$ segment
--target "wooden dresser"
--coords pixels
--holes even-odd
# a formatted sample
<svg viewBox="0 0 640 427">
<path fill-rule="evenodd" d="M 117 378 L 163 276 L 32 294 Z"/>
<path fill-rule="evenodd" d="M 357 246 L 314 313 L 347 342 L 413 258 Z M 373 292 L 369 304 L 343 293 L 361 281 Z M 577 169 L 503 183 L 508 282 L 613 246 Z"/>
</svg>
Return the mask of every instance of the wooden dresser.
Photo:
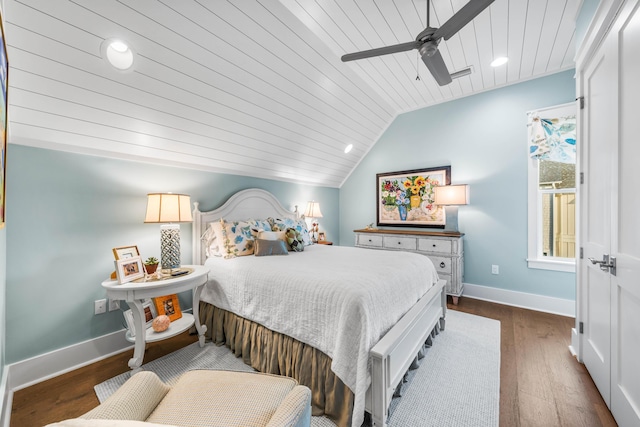
<svg viewBox="0 0 640 427">
<path fill-rule="evenodd" d="M 360 229 L 355 231 L 355 246 L 359 247 L 386 250 L 396 250 L 414 252 L 428 256 L 433 263 L 440 278 L 446 280 L 446 293 L 453 296 L 453 303 L 456 304 L 463 291 L 463 276 L 464 272 L 463 257 L 463 239 L 464 233 L 406 230 L 371 229 Z"/>
</svg>

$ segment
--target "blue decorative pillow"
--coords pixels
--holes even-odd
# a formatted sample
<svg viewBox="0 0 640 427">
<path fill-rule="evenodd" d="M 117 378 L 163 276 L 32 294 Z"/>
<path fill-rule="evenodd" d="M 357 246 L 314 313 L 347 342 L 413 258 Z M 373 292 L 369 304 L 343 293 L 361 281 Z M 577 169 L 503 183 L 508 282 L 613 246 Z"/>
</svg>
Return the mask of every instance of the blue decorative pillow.
<svg viewBox="0 0 640 427">
<path fill-rule="evenodd" d="M 295 229 L 301 235 L 304 245 L 311 245 L 312 241 L 308 230 L 304 216 L 298 219 L 286 218 L 282 219 L 278 218 L 268 218 L 272 231 L 282 231 L 291 228 Z"/>
<path fill-rule="evenodd" d="M 302 237 L 300 233 L 294 228 L 287 228 L 285 235 L 286 236 L 286 240 L 290 248 L 294 251 L 300 252 L 304 251 L 304 242 Z"/>
<path fill-rule="evenodd" d="M 259 230 L 268 231 L 272 231 L 270 222 L 267 220 L 260 220 L 250 219 L 246 221 L 253 224 L 251 226 Z"/>
</svg>

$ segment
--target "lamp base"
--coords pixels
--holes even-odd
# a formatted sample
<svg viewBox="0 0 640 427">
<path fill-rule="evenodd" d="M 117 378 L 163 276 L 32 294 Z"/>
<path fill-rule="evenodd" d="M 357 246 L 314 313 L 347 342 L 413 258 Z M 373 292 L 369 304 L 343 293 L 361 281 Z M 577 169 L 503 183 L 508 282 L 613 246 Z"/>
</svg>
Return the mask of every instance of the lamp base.
<svg viewBox="0 0 640 427">
<path fill-rule="evenodd" d="M 444 231 L 449 232 L 458 232 L 458 206 L 445 206 L 445 227 Z"/>
<path fill-rule="evenodd" d="M 179 224 L 162 224 L 161 227 L 161 269 L 172 269 L 180 267 L 180 228 Z"/>
</svg>

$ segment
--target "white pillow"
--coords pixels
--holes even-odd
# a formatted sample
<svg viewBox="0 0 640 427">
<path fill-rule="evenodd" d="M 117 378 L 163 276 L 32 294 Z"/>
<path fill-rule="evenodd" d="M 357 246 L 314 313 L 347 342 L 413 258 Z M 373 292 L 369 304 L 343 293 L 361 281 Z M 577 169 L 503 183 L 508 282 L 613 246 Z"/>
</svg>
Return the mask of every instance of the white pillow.
<svg viewBox="0 0 640 427">
<path fill-rule="evenodd" d="M 220 240 L 218 240 L 215 228 L 215 224 L 219 224 L 219 221 L 209 223 L 206 232 L 202 235 L 202 240 L 205 246 L 205 253 L 207 258 L 214 256 L 219 257 L 223 255 Z"/>
<path fill-rule="evenodd" d="M 257 233 L 257 238 L 263 240 L 270 240 L 274 241 L 277 240 L 281 240 L 286 241 L 285 231 L 266 231 L 262 230 Z"/>
</svg>

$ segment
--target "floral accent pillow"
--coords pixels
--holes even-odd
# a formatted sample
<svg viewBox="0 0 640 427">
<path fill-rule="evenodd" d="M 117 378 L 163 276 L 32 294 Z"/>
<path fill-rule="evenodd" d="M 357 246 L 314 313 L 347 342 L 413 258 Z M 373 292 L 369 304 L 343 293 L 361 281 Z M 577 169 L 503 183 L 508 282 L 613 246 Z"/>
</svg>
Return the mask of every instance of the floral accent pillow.
<svg viewBox="0 0 640 427">
<path fill-rule="evenodd" d="M 211 224 L 215 232 L 217 241 L 222 243 L 222 249 L 219 244 L 219 250 L 226 259 L 241 256 L 252 255 L 254 252 L 254 238 L 251 232 L 252 223 L 247 221 L 241 221 L 227 222 L 222 218 L 220 222 Z"/>
<path fill-rule="evenodd" d="M 268 231 L 272 231 L 270 222 L 267 220 L 258 220 L 250 219 L 246 222 L 250 222 L 254 228 L 256 228 L 259 230 Z"/>
<path fill-rule="evenodd" d="M 286 218 L 282 219 L 276 218 L 268 218 L 272 231 L 280 231 L 285 230 L 289 228 L 293 228 L 301 234 L 305 246 L 312 245 L 312 240 L 308 230 L 306 222 L 303 215 L 302 217 L 298 219 Z"/>
<path fill-rule="evenodd" d="M 287 228 L 285 234 L 287 242 L 291 250 L 295 251 L 300 252 L 304 251 L 304 244 L 302 236 L 295 228 Z"/>
</svg>

